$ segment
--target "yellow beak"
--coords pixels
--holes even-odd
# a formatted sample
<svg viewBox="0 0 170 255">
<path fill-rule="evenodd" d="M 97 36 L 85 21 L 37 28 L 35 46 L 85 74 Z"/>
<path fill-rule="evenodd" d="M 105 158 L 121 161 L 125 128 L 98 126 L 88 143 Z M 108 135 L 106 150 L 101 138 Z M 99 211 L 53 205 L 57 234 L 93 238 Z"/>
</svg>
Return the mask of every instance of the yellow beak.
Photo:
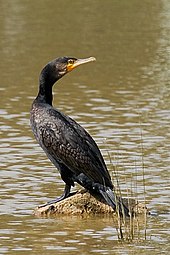
<svg viewBox="0 0 170 255">
<path fill-rule="evenodd" d="M 75 68 L 83 64 L 95 61 L 97 60 L 93 57 L 89 57 L 89 58 L 82 59 L 78 59 L 72 64 L 68 64 L 67 66 L 67 70 L 70 71 L 71 71 Z"/>
</svg>

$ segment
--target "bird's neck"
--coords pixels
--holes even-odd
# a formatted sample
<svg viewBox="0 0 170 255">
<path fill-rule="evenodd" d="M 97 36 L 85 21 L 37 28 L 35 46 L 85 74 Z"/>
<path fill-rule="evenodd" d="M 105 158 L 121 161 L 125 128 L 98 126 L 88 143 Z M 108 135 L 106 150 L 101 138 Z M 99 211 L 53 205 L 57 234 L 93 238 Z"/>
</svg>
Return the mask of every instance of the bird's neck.
<svg viewBox="0 0 170 255">
<path fill-rule="evenodd" d="M 40 103 L 45 103 L 51 105 L 52 105 L 53 96 L 52 93 L 52 85 L 50 85 L 47 83 L 40 83 L 39 87 L 39 91 L 37 97 L 36 96 L 36 101 Z"/>
<path fill-rule="evenodd" d="M 36 102 L 50 104 L 48 105 L 52 105 L 53 96 L 52 93 L 52 89 L 53 85 L 55 82 L 54 80 L 50 79 L 47 73 L 42 72 L 40 75 L 39 84 L 39 90 L 38 94 L 36 98 Z"/>
</svg>

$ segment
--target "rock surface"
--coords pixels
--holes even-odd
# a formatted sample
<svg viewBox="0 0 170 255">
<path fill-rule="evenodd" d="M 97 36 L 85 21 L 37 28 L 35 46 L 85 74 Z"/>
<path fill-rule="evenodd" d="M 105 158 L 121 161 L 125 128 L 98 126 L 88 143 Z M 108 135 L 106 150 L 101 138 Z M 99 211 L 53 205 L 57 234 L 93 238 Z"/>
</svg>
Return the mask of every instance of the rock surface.
<svg viewBox="0 0 170 255">
<path fill-rule="evenodd" d="M 44 206 L 41 206 L 37 207 L 34 211 L 34 215 L 39 216 L 48 216 L 67 215 L 94 215 L 98 214 L 109 215 L 116 215 L 116 213 L 111 207 L 90 194 L 85 190 L 81 190 L 76 193 L 68 198 L 56 203 Z M 132 211 L 136 213 L 137 214 L 135 215 L 148 213 L 147 210 L 146 205 L 143 203 L 139 203 L 134 199 L 122 198 L 124 204 Z"/>
</svg>

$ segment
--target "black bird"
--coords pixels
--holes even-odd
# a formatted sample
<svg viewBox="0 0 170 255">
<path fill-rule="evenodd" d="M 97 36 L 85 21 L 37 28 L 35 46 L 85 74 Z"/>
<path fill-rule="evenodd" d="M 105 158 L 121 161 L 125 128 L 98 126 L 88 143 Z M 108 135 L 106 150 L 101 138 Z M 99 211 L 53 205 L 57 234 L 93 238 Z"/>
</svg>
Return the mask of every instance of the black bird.
<svg viewBox="0 0 170 255">
<path fill-rule="evenodd" d="M 37 96 L 32 105 L 30 122 L 35 137 L 38 142 L 52 163 L 56 166 L 60 173 L 62 179 L 65 183 L 65 189 L 63 195 L 54 200 L 45 205 L 60 201 L 70 195 L 71 186 L 76 182 L 85 188 L 91 193 L 100 195 L 105 201 L 109 205 L 115 210 L 117 205 L 121 214 L 123 209 L 126 216 L 130 215 L 127 207 L 121 203 L 120 199 L 116 200 L 113 190 L 113 185 L 108 171 L 103 158 L 99 149 L 93 138 L 89 135 L 85 129 L 72 119 L 53 107 L 52 102 L 53 98 L 52 93 L 52 88 L 55 82 L 78 66 L 90 62 L 95 61 L 94 57 L 83 59 L 79 59 L 72 57 L 61 57 L 49 62 L 42 70 L 39 79 L 39 91 Z"/>
</svg>

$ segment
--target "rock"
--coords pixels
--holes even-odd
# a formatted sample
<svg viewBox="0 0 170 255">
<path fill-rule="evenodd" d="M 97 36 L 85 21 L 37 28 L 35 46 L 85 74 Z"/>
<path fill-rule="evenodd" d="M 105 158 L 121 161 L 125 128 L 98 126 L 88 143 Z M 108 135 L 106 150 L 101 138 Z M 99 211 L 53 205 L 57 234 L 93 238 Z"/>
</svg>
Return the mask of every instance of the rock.
<svg viewBox="0 0 170 255">
<path fill-rule="evenodd" d="M 79 191 L 73 195 L 59 202 L 50 205 L 42 206 L 37 207 L 34 211 L 34 215 L 39 216 L 47 216 L 68 215 L 97 215 L 95 214 L 102 215 L 100 214 L 107 215 L 116 215 L 116 212 L 110 206 L 106 204 L 98 198 L 93 196 L 85 190 L 84 189 Z M 148 213 L 148 211 L 144 203 L 139 203 L 134 199 L 132 199 L 122 198 L 124 204 L 129 208 L 131 212 L 135 212 L 136 215 L 140 214 L 144 214 Z"/>
</svg>

